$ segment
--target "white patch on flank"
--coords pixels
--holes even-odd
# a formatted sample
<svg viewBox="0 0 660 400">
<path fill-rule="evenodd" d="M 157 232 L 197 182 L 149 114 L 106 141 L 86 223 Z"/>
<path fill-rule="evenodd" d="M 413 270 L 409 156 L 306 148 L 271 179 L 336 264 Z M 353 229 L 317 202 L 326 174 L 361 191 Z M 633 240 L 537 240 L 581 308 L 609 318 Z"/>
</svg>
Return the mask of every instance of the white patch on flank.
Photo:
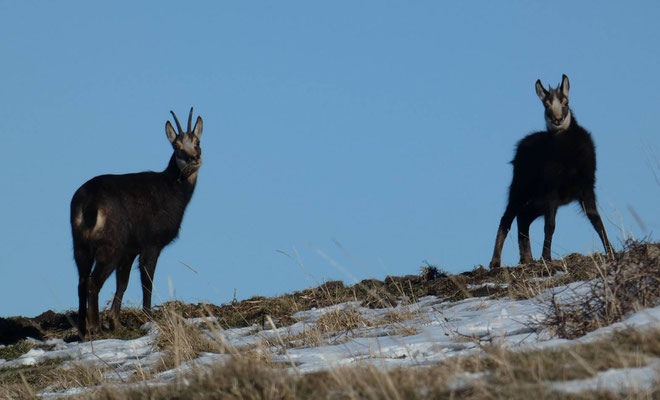
<svg viewBox="0 0 660 400">
<path fill-rule="evenodd" d="M 96 218 L 96 222 L 93 228 L 88 231 L 84 229 L 82 231 L 83 238 L 86 239 L 95 238 L 105 226 L 106 220 L 105 212 L 101 209 L 98 209 Z M 81 209 L 76 216 L 74 221 L 78 227 L 79 226 L 82 225 L 83 220 L 82 217 L 82 212 Z"/>
<path fill-rule="evenodd" d="M 104 227 L 106 220 L 105 214 L 102 209 L 98 209 L 97 213 L 96 222 L 96 223 L 94 227 L 91 232 L 91 236 L 94 236 Z"/>
</svg>

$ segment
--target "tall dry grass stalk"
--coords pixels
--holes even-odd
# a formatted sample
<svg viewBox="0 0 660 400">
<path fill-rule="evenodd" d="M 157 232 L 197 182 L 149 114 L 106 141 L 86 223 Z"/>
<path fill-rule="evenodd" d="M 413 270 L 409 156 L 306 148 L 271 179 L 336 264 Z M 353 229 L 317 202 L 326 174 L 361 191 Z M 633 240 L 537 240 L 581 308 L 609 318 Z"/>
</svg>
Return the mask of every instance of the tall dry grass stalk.
<svg viewBox="0 0 660 400">
<path fill-rule="evenodd" d="M 630 240 L 626 243 L 624 251 L 616 254 L 614 260 L 606 262 L 594 260 L 598 273 L 588 293 L 566 303 L 560 301 L 553 295 L 544 325 L 555 330 L 561 337 L 568 338 L 578 337 L 601 327 L 610 325 L 641 309 L 660 305 L 660 245 L 638 242 Z"/>
</svg>

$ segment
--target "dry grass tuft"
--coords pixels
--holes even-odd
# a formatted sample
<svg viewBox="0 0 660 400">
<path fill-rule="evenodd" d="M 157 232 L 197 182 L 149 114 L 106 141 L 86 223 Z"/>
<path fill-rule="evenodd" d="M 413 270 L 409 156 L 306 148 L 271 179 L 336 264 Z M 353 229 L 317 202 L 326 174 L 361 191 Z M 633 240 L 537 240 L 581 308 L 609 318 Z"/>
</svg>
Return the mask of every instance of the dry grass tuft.
<svg viewBox="0 0 660 400">
<path fill-rule="evenodd" d="M 569 304 L 561 303 L 553 296 L 546 320 L 543 324 L 554 329 L 563 338 L 576 338 L 596 329 L 620 321 L 633 312 L 660 304 L 660 245 L 652 244 L 628 241 L 624 251 L 616 254 L 615 259 L 605 263 L 593 262 L 599 272 L 589 293 L 576 301 Z"/>
<path fill-rule="evenodd" d="M 363 317 L 357 309 L 343 309 L 341 310 L 331 310 L 324 314 L 310 327 L 305 327 L 301 333 L 283 338 L 285 348 L 310 347 L 317 347 L 326 344 L 337 344 L 349 339 L 355 335 L 354 331 L 374 326 L 371 321 Z M 264 345 L 271 346 L 279 346 L 281 343 L 274 341 L 267 341 Z"/>
<path fill-rule="evenodd" d="M 159 334 L 156 343 L 156 347 L 163 351 L 164 355 L 161 360 L 158 370 L 162 371 L 176 367 L 185 362 L 195 359 L 203 352 L 213 352 L 218 353 L 222 351 L 222 346 L 205 335 L 201 333 L 199 329 L 187 322 L 186 319 L 179 314 L 176 307 L 172 307 L 168 304 L 161 306 L 161 317 L 156 323 L 159 330 Z"/>
<path fill-rule="evenodd" d="M 409 309 L 395 309 L 383 315 L 377 322 L 381 324 L 395 324 L 400 323 L 418 318 L 420 316 L 419 313 Z"/>
<path fill-rule="evenodd" d="M 373 325 L 373 323 L 362 316 L 358 310 L 349 309 L 347 310 L 332 310 L 326 313 L 319 318 L 316 323 L 317 328 L 321 333 L 344 332 L 350 332 L 357 329 L 369 327 Z"/>
<path fill-rule="evenodd" d="M 56 360 L 49 360 L 43 363 L 33 366 L 27 366 L 16 368 L 12 368 L 0 369 L 0 398 L 12 399 L 15 398 L 31 398 L 30 394 L 36 393 L 35 392 L 52 384 L 54 382 L 50 379 L 54 370 L 62 364 L 63 360 L 60 359 Z"/>
<path fill-rule="evenodd" d="M 409 308 L 403 308 L 401 309 L 395 309 L 385 314 L 374 323 L 376 325 L 387 325 L 392 327 L 391 335 L 410 336 L 418 333 L 418 329 L 410 325 L 404 323 L 415 319 L 419 319 L 423 322 L 428 322 L 426 317 L 423 316 L 419 311 Z"/>
<path fill-rule="evenodd" d="M 52 359 L 33 366 L 27 366 L 0 370 L 0 398 L 36 398 L 36 393 L 47 388 L 52 391 L 62 390 L 75 387 L 93 387 L 102 384 L 107 381 L 106 374 L 114 373 L 110 368 L 106 367 L 84 365 L 76 363 L 68 363 L 64 365 L 65 359 Z"/>
<path fill-rule="evenodd" d="M 520 382 L 562 381 L 588 378 L 594 376 L 596 372 L 614 368 L 630 368 L 646 366 L 651 359 L 660 356 L 660 330 L 642 332 L 632 329 L 627 329 L 615 333 L 610 338 L 564 347 L 530 351 L 513 351 L 497 346 L 484 346 L 485 356 L 470 359 L 474 364 L 467 363 L 463 365 L 466 370 L 472 372 L 482 372 L 487 371 L 501 384 Z"/>
<path fill-rule="evenodd" d="M 103 384 L 107 379 L 106 375 L 110 375 L 115 372 L 108 367 L 104 366 L 89 367 L 91 366 L 77 363 L 72 363 L 63 368 L 57 368 L 52 371 L 50 378 L 52 382 L 49 386 L 52 390 L 60 390 L 75 387 L 92 387 Z"/>
</svg>

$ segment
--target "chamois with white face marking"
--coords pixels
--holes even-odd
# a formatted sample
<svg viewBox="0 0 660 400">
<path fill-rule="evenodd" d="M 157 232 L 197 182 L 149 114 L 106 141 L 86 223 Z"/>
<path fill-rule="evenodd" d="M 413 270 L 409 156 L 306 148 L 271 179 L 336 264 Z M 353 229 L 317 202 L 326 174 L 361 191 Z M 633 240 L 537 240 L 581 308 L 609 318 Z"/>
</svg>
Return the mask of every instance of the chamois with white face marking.
<svg viewBox="0 0 660 400">
<path fill-rule="evenodd" d="M 551 260 L 551 248 L 552 238 L 555 228 L 555 219 L 558 207 L 574 201 L 578 201 L 600 238 L 607 254 L 612 255 L 613 251 L 597 208 L 594 189 L 595 183 L 596 160 L 595 149 L 590 133 L 578 124 L 568 104 L 569 82 L 567 75 L 563 75 L 562 83 L 555 89 L 546 90 L 539 79 L 536 83 L 536 93 L 544 105 L 547 130 L 528 135 L 519 142 L 513 162 L 513 178 L 510 186 L 508 204 L 500 222 L 490 268 L 500 267 L 502 247 L 515 217 L 517 221 L 521 264 L 529 263 L 533 260 L 529 237 L 529 225 L 540 216 L 544 216 L 545 222 L 544 230 L 545 236 L 542 254 L 543 260 Z"/>
<path fill-rule="evenodd" d="M 171 111 L 178 130 L 178 134 L 168 120 L 165 126 L 166 135 L 173 148 L 173 153 L 165 170 L 161 172 L 146 172 L 118 175 L 103 175 L 92 178 L 77 190 L 71 201 L 71 220 L 74 254 L 79 276 L 78 294 L 79 300 L 78 329 L 83 340 L 87 332 L 96 333 L 100 332 L 98 297 L 100 289 L 112 272 L 116 271 L 116 291 L 111 308 L 110 317 L 114 330 L 121 326 L 119 318 L 122 298 L 127 286 L 131 267 L 135 259 L 139 254 L 139 266 L 143 295 L 143 309 L 150 312 L 153 278 L 158 258 L 162 249 L 177 237 L 184 213 L 196 186 L 198 172 L 202 163 L 200 143 L 203 127 L 202 117 L 198 117 L 194 126 L 191 130 L 193 111 L 192 107 L 188 119 L 187 131 L 183 131 L 175 114 Z"/>
</svg>

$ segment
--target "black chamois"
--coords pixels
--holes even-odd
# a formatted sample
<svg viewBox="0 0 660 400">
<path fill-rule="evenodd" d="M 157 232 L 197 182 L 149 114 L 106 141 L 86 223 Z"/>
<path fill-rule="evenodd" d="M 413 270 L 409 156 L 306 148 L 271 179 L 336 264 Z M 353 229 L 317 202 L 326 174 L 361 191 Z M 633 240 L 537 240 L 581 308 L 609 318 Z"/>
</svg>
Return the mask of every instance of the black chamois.
<svg viewBox="0 0 660 400">
<path fill-rule="evenodd" d="M 89 333 L 100 333 L 98 301 L 99 290 L 112 272 L 116 271 L 116 291 L 111 308 L 110 317 L 114 330 L 121 326 L 119 316 L 122 298 L 127 286 L 131 267 L 135 259 L 139 254 L 139 266 L 143 295 L 143 307 L 146 312 L 150 312 L 153 278 L 158 258 L 162 249 L 177 237 L 184 213 L 196 186 L 197 176 L 202 163 L 200 143 L 203 127 L 202 117 L 198 117 L 192 131 L 191 126 L 193 111 L 191 107 L 186 132 L 182 130 L 176 115 L 171 111 L 178 130 L 178 135 L 168 120 L 165 126 L 166 134 L 173 147 L 173 153 L 165 170 L 161 172 L 146 172 L 118 175 L 103 175 L 92 178 L 77 190 L 71 201 L 71 220 L 74 256 L 79 276 L 78 292 L 79 300 L 78 328 L 82 339 Z"/>
<path fill-rule="evenodd" d="M 529 226 L 538 217 L 543 215 L 545 220 L 544 232 L 545 236 L 542 254 L 543 260 L 551 260 L 551 244 L 555 226 L 555 218 L 558 207 L 577 200 L 599 236 L 608 255 L 614 254 L 596 205 L 596 197 L 594 192 L 596 164 L 595 148 L 590 133 L 578 124 L 568 104 L 569 82 L 567 75 L 563 75 L 561 84 L 555 89 L 545 90 L 539 78 L 536 82 L 536 93 L 544 105 L 547 130 L 533 133 L 519 141 L 513 162 L 513 178 L 510 186 L 508 204 L 500 222 L 490 268 L 500 267 L 502 248 L 514 218 L 517 218 L 520 264 L 530 263 L 533 259 L 529 239 Z"/>
</svg>

